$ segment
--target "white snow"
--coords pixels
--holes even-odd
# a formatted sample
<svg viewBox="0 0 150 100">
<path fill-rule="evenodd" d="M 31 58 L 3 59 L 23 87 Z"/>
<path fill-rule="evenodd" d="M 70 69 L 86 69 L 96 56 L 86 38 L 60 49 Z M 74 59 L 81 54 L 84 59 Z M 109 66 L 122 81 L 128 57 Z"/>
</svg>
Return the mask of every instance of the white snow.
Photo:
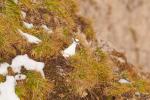
<svg viewBox="0 0 150 100">
<path fill-rule="evenodd" d="M 118 82 L 122 84 L 129 84 L 130 82 L 129 81 L 124 79 L 120 79 Z"/>
<path fill-rule="evenodd" d="M 71 45 L 62 52 L 62 53 L 65 58 L 68 57 L 75 55 L 76 49 L 76 47 L 79 41 L 78 39 L 75 39 Z"/>
<path fill-rule="evenodd" d="M 136 96 L 140 96 L 141 95 L 140 92 L 135 92 L 135 93 Z"/>
<path fill-rule="evenodd" d="M 16 4 L 18 4 L 18 0 L 14 0 L 12 1 Z"/>
<path fill-rule="evenodd" d="M 0 74 L 4 76 L 8 73 L 7 69 L 10 65 L 8 63 L 4 62 L 5 63 L 1 63 L 0 66 Z"/>
<path fill-rule="evenodd" d="M 26 79 L 26 75 L 22 74 L 17 74 L 16 76 L 15 74 L 15 79 L 18 80 L 25 80 Z"/>
<path fill-rule="evenodd" d="M 14 77 L 12 76 L 6 76 L 6 81 L 4 83 L 0 83 L 0 100 L 20 100 L 18 96 L 16 95 L 15 91 L 16 81 Z"/>
<path fill-rule="evenodd" d="M 30 58 L 29 58 L 27 54 L 23 55 L 19 55 L 15 57 L 12 61 L 12 62 L 11 66 L 14 72 L 16 73 L 20 73 L 21 69 L 22 65 L 23 66 L 27 69 L 25 70 L 33 70 L 41 73 L 42 77 L 45 78 L 44 72 L 43 69 L 45 65 L 43 62 L 38 62 Z"/>
<path fill-rule="evenodd" d="M 23 19 L 24 18 L 26 17 L 26 13 L 23 11 L 21 11 L 21 15 Z"/>
<path fill-rule="evenodd" d="M 33 28 L 33 24 L 32 23 L 28 23 L 23 21 L 23 25 L 28 29 L 29 29 Z"/>
<path fill-rule="evenodd" d="M 52 29 L 49 28 L 45 25 L 40 26 L 47 32 L 49 33 L 49 34 L 53 32 Z"/>
<path fill-rule="evenodd" d="M 124 63 L 125 63 L 125 60 L 122 58 L 119 57 L 117 58 L 119 62 Z"/>
<path fill-rule="evenodd" d="M 18 29 L 19 33 L 30 43 L 34 43 L 37 44 L 43 41 L 41 41 L 41 40 L 34 36 L 29 34 L 30 33 L 24 33 L 22 30 Z"/>
</svg>

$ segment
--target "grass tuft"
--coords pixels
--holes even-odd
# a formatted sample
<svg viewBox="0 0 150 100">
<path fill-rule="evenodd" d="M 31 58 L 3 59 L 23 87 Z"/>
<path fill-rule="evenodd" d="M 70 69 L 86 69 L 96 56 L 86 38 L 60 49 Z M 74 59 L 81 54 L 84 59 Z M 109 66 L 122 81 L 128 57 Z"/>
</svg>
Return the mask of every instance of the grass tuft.
<svg viewBox="0 0 150 100">
<path fill-rule="evenodd" d="M 82 95 L 83 92 L 87 89 L 89 90 L 97 84 L 100 83 L 104 84 L 111 80 L 112 74 L 110 73 L 112 73 L 108 66 L 103 62 L 97 62 L 91 55 L 85 54 L 87 53 L 83 50 L 82 49 L 79 53 L 74 56 L 70 58 L 70 61 L 71 65 L 75 67 L 74 71 L 70 74 L 71 84 L 74 90 L 80 95 Z"/>
<path fill-rule="evenodd" d="M 19 84 L 16 88 L 16 92 L 19 97 L 23 99 L 21 100 L 28 100 L 26 99 L 35 100 L 46 100 L 46 99 L 48 95 L 49 92 L 50 94 L 50 90 L 51 92 L 53 88 L 53 84 L 47 80 L 42 78 L 40 74 L 40 73 L 35 72 L 31 71 L 30 71 L 26 73 L 27 77 L 26 81 L 23 85 L 19 86 Z"/>
</svg>

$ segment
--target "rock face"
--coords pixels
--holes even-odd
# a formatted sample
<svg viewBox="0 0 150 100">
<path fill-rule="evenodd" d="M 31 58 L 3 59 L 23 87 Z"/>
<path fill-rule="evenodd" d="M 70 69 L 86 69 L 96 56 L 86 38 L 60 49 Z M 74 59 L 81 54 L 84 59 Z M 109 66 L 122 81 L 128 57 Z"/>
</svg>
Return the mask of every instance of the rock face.
<svg viewBox="0 0 150 100">
<path fill-rule="evenodd" d="M 115 44 L 115 48 L 119 50 L 123 50 L 126 54 L 129 61 L 134 64 L 141 66 L 145 66 L 142 70 L 149 71 L 147 70 L 150 66 L 150 61 L 149 63 L 150 55 L 150 48 L 148 47 L 150 44 L 149 40 L 150 38 L 150 15 L 149 17 L 150 1 L 148 0 L 81 0 L 79 4 L 80 4 L 81 14 L 90 18 L 94 21 L 94 27 L 97 33 L 97 37 L 99 41 L 101 39 L 99 38 L 106 39 L 104 40 L 111 42 L 114 46 Z"/>
</svg>

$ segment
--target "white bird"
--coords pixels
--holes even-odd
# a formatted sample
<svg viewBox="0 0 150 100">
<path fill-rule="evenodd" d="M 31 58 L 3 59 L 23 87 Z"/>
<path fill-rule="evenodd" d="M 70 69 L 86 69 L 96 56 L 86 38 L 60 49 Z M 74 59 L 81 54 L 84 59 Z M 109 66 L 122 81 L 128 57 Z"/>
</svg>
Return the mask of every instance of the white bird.
<svg viewBox="0 0 150 100">
<path fill-rule="evenodd" d="M 0 74 L 4 76 L 8 73 L 8 70 L 7 70 L 10 65 L 9 64 L 5 62 L 6 63 L 1 63 L 0 66 Z"/>
<path fill-rule="evenodd" d="M 14 0 L 12 1 L 16 4 L 18 4 L 18 0 Z"/>
<path fill-rule="evenodd" d="M 80 40 L 76 39 L 72 41 L 74 42 L 67 48 L 63 51 L 62 52 L 62 53 L 65 58 L 68 57 L 75 55 L 76 47 L 79 41 Z"/>
<path fill-rule="evenodd" d="M 16 73 L 20 73 L 21 72 L 21 68 L 23 65 L 25 69 L 28 70 L 39 72 L 40 72 L 41 76 L 44 78 L 45 78 L 44 71 L 43 71 L 45 64 L 42 62 L 38 62 L 30 58 L 29 58 L 27 54 L 23 55 L 19 55 L 15 57 L 12 61 L 12 62 L 11 66 L 14 72 Z"/>
<path fill-rule="evenodd" d="M 5 82 L 0 84 L 0 100 L 20 100 L 18 96 L 16 95 L 15 91 L 16 81 L 14 77 L 12 76 L 6 76 L 6 81 Z"/>
<path fill-rule="evenodd" d="M 130 82 L 129 81 L 124 79 L 120 79 L 118 82 L 122 84 L 129 84 Z"/>
<path fill-rule="evenodd" d="M 29 34 L 30 33 L 24 33 L 22 30 L 18 29 L 19 33 L 30 43 L 39 44 L 37 43 L 43 42 L 41 40 L 34 36 Z"/>
<path fill-rule="evenodd" d="M 52 29 L 49 28 L 45 25 L 40 26 L 47 32 L 49 33 L 49 34 L 53 32 Z"/>
<path fill-rule="evenodd" d="M 18 80 L 25 80 L 26 79 L 26 75 L 22 74 L 17 74 L 16 76 L 15 74 L 15 79 Z"/>
<path fill-rule="evenodd" d="M 33 28 L 33 24 L 32 23 L 28 23 L 23 21 L 23 25 L 28 29 L 29 29 Z"/>
<path fill-rule="evenodd" d="M 23 19 L 24 18 L 26 17 L 26 13 L 23 11 L 21 11 L 21 15 Z"/>
</svg>

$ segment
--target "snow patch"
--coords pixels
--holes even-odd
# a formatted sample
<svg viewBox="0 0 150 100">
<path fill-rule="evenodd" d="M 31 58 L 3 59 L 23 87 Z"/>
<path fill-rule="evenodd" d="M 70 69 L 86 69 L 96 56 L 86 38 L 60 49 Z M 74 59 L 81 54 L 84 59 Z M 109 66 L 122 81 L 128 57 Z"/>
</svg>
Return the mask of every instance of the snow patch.
<svg viewBox="0 0 150 100">
<path fill-rule="evenodd" d="M 63 51 L 62 52 L 62 53 L 65 58 L 68 57 L 75 55 L 76 49 L 76 47 L 79 42 L 79 40 L 78 39 L 74 39 L 72 44 L 67 48 Z"/>
<path fill-rule="evenodd" d="M 40 72 L 40 73 L 44 79 L 45 77 L 43 69 L 45 65 L 43 62 L 38 62 L 30 58 L 29 58 L 27 54 L 23 55 L 19 55 L 15 57 L 12 61 L 12 62 L 11 66 L 14 72 L 16 73 L 20 73 L 22 65 L 23 66 L 27 69 L 25 70 L 33 70 L 39 72 Z"/>
<path fill-rule="evenodd" d="M 14 77 L 12 76 L 6 76 L 6 81 L 5 82 L 0 84 L 0 99 L 3 100 L 20 100 L 18 96 L 16 95 L 15 91 L 16 81 Z"/>
<path fill-rule="evenodd" d="M 33 28 L 33 24 L 32 23 L 28 23 L 23 21 L 23 25 L 28 29 L 29 29 Z"/>
<path fill-rule="evenodd" d="M 24 18 L 25 20 L 26 14 L 24 11 L 21 11 L 21 15 L 23 19 Z"/>
<path fill-rule="evenodd" d="M 125 60 L 122 58 L 119 57 L 117 58 L 119 62 L 124 63 L 125 63 Z"/>
<path fill-rule="evenodd" d="M 47 32 L 50 34 L 53 33 L 52 29 L 49 28 L 45 25 L 40 26 Z"/>
<path fill-rule="evenodd" d="M 140 92 L 135 92 L 135 93 L 136 96 L 140 96 L 141 95 Z"/>
<path fill-rule="evenodd" d="M 12 1 L 16 4 L 18 4 L 18 0 L 14 0 Z"/>
<path fill-rule="evenodd" d="M 130 82 L 129 81 L 124 79 L 120 79 L 118 82 L 122 84 L 129 84 Z"/>
<path fill-rule="evenodd" d="M 39 44 L 37 43 L 43 42 L 41 40 L 34 36 L 29 34 L 30 33 L 24 33 L 22 30 L 18 29 L 19 33 L 30 43 Z"/>
<path fill-rule="evenodd" d="M 10 65 L 8 63 L 4 62 L 5 63 L 1 63 L 0 66 L 0 74 L 4 76 L 8 73 L 8 70 L 7 69 Z"/>
<path fill-rule="evenodd" d="M 20 80 L 25 80 L 26 79 L 26 75 L 22 74 L 17 74 L 16 76 L 15 74 L 15 79 L 19 81 Z"/>
</svg>

